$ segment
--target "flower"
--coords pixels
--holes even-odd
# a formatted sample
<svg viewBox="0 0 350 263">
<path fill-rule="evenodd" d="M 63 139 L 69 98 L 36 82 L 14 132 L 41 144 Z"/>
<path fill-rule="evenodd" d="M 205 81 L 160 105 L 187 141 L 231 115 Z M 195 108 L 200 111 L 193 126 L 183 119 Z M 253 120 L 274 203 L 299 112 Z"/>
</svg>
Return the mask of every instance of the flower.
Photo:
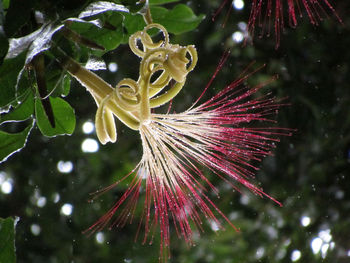
<svg viewBox="0 0 350 263">
<path fill-rule="evenodd" d="M 276 49 L 279 47 L 281 30 L 283 30 L 285 26 L 285 13 L 287 10 L 288 16 L 288 23 L 290 27 L 295 28 L 298 23 L 297 16 L 302 17 L 303 15 L 301 9 L 303 6 L 312 25 L 317 25 L 322 21 L 327 12 L 332 12 L 339 22 L 342 23 L 341 19 L 331 4 L 328 0 L 251 0 L 251 7 L 250 16 L 248 22 L 248 28 L 249 36 L 252 37 L 255 35 L 255 27 L 257 26 L 260 28 L 259 37 L 264 35 L 271 36 L 271 27 L 273 27 L 275 32 Z M 231 6 L 231 1 L 224 0 L 214 15 L 213 19 L 219 14 L 228 2 Z M 233 7 L 230 6 L 227 16 Z"/>
<path fill-rule="evenodd" d="M 203 172 L 202 166 L 240 192 L 240 186 L 246 187 L 259 196 L 266 196 L 278 204 L 282 205 L 250 181 L 257 169 L 250 161 L 260 161 L 263 157 L 270 155 L 280 135 L 289 135 L 289 130 L 274 128 L 260 128 L 251 126 L 253 122 L 270 122 L 269 116 L 274 114 L 281 105 L 269 96 L 257 98 L 252 98 L 263 85 L 252 88 L 243 86 L 247 76 L 232 83 L 214 97 L 196 107 L 192 107 L 182 113 L 162 114 L 152 114 L 150 122 L 141 125 L 139 130 L 143 148 L 143 155 L 141 160 L 133 171 L 127 176 L 132 176 L 132 181 L 124 194 L 107 213 L 88 229 L 88 231 L 99 231 L 111 221 L 111 226 L 123 226 L 128 220 L 132 221 L 133 214 L 139 198 L 141 189 L 145 187 L 145 197 L 141 222 L 143 222 L 145 231 L 143 241 L 147 241 L 148 236 L 151 240 L 157 226 L 159 226 L 161 238 L 161 253 L 168 252 L 170 244 L 170 225 L 173 224 L 179 237 L 184 239 L 187 243 L 192 244 L 193 227 L 202 230 L 202 215 L 220 228 L 223 227 L 216 214 L 218 214 L 234 228 L 237 229 L 220 210 L 209 196 L 212 191 L 218 195 L 218 189 L 211 183 L 207 173 Z M 100 195 L 121 181 L 99 192 Z M 118 209 L 122 210 L 114 220 L 113 218 Z"/>
<path fill-rule="evenodd" d="M 290 134 L 288 129 L 265 127 L 254 127 L 253 122 L 272 122 L 269 117 L 274 114 L 282 104 L 277 102 L 271 95 L 256 97 L 256 92 L 266 84 L 261 84 L 251 88 L 244 83 L 252 73 L 239 78 L 213 97 L 201 104 L 197 105 L 223 65 L 229 54 L 224 56 L 211 80 L 195 103 L 187 110 L 181 113 L 158 114 L 150 110 L 168 102 L 177 95 L 185 83 L 187 75 L 194 67 L 197 61 L 197 52 L 193 46 L 182 47 L 170 44 L 165 28 L 157 24 L 150 24 L 143 30 L 130 37 L 129 44 L 133 52 L 141 58 L 140 69 L 140 76 L 138 80 L 124 79 L 114 89 L 92 73 L 78 66 L 74 61 L 68 59 L 64 66 L 92 93 L 98 106 L 96 117 L 96 131 L 101 143 L 116 142 L 116 133 L 113 114 L 132 129 L 138 130 L 141 138 L 143 151 L 142 159 L 129 174 L 114 184 L 97 192 L 97 196 L 106 192 L 127 178 L 131 177 L 131 182 L 125 192 L 109 211 L 87 230 L 87 232 L 99 231 L 108 225 L 121 227 L 132 220 L 141 193 L 141 189 L 145 189 L 145 193 L 142 216 L 139 225 L 139 230 L 144 223 L 144 241 L 152 242 L 153 234 L 158 228 L 161 236 L 160 259 L 166 261 L 166 255 L 169 255 L 170 237 L 170 226 L 173 225 L 179 237 L 191 245 L 194 228 L 202 229 L 202 215 L 220 228 L 222 227 L 218 214 L 234 228 L 238 230 L 220 210 L 209 196 L 212 192 L 219 195 L 219 191 L 210 181 L 208 172 L 218 177 L 238 191 L 243 186 L 260 196 L 266 196 L 281 206 L 278 201 L 268 195 L 251 181 L 257 168 L 251 161 L 255 162 L 270 154 L 279 136 Z M 164 34 L 164 40 L 154 43 L 147 31 L 151 28 L 157 28 Z M 163 93 L 159 93 L 171 83 L 169 90 Z M 159 76 L 152 82 L 153 76 L 157 71 Z M 139 40 L 143 46 L 142 51 L 138 46 Z"/>
<path fill-rule="evenodd" d="M 322 21 L 323 17 L 327 10 L 331 11 L 336 17 L 339 22 L 343 22 L 337 14 L 332 5 L 326 0 L 286 0 L 288 1 L 280 0 L 252 0 L 252 4 L 249 21 L 248 22 L 248 28 L 250 35 L 254 35 L 255 27 L 257 25 L 261 28 L 260 35 L 264 35 L 265 33 L 269 36 L 271 34 L 270 30 L 272 22 L 275 31 L 276 47 L 278 49 L 280 42 L 280 34 L 284 27 L 285 22 L 283 1 L 285 3 L 288 9 L 288 23 L 290 27 L 294 28 L 298 25 L 297 16 L 302 17 L 301 5 L 303 6 L 306 12 L 310 22 L 314 25 L 318 25 L 320 21 Z M 302 5 L 299 3 L 302 2 Z"/>
</svg>

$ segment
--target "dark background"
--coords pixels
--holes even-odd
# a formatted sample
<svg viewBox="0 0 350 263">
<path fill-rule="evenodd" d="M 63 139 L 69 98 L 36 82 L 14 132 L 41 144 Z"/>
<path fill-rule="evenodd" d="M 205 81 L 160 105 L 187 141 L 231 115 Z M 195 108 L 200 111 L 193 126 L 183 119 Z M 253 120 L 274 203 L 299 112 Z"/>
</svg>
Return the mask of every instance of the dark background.
<svg viewBox="0 0 350 263">
<path fill-rule="evenodd" d="M 297 129 L 292 137 L 283 137 L 274 151 L 274 155 L 265 159 L 256 175 L 256 180 L 265 191 L 284 204 L 282 208 L 267 199 L 261 199 L 247 191 L 242 195 L 226 187 L 224 183 L 212 177 L 221 194 L 221 198 L 213 200 L 241 231 L 237 233 L 225 223 L 226 231 L 213 231 L 209 223 L 204 226 L 205 232 L 194 236 L 195 246 L 189 247 L 173 233 L 171 243 L 172 262 L 292 262 L 300 256 L 299 262 L 350 262 L 350 113 L 350 74 L 349 70 L 350 24 L 348 1 L 334 1 L 334 6 L 344 23 L 339 23 L 332 14 L 317 27 L 310 24 L 305 13 L 296 30 L 287 26 L 281 36 L 281 47 L 276 51 L 274 36 L 254 39 L 254 45 L 237 44 L 232 39 L 232 33 L 239 31 L 238 23 L 248 21 L 250 7 L 247 3 L 242 11 L 233 10 L 223 28 L 227 7 L 222 11 L 213 23 L 211 18 L 221 1 L 190 1 L 195 13 L 204 13 L 207 17 L 195 31 L 171 38 L 173 42 L 196 45 L 199 55 L 199 62 L 195 70 L 189 75 L 187 85 L 173 103 L 174 110 L 184 110 L 198 97 L 213 73 L 223 52 L 229 48 L 232 54 L 207 95 L 214 94 L 232 81 L 254 60 L 258 66 L 267 63 L 264 68 L 250 78 L 251 84 L 265 81 L 277 73 L 278 80 L 264 88 L 263 92 L 272 92 L 279 98 L 287 97 L 290 104 L 279 111 L 277 126 Z M 155 237 L 154 243 L 142 245 L 140 240 L 134 242 L 138 219 L 121 229 L 105 230 L 98 234 L 88 236 L 81 233 L 101 216 L 126 189 L 126 185 L 120 185 L 92 203 L 88 202 L 90 193 L 110 184 L 129 172 L 141 158 L 140 136 L 118 122 L 118 143 L 100 146 L 97 153 L 86 153 L 81 150 L 82 142 L 87 138 L 97 139 L 96 134 L 83 134 L 82 125 L 87 121 L 93 121 L 96 108 L 93 99 L 77 82 L 73 81 L 70 95 L 66 99 L 76 109 L 77 125 L 73 135 L 49 139 L 42 136 L 37 128 L 31 133 L 26 147 L 0 166 L 2 185 L 5 181 L 13 186 L 12 192 L 8 194 L 0 191 L 0 217 L 19 216 L 21 221 L 17 224 L 16 242 L 18 262 L 73 262 L 77 263 L 102 262 L 158 262 L 159 238 Z M 106 63 L 115 62 L 118 66 L 118 72 L 98 72 L 111 83 L 115 84 L 124 77 L 137 78 L 139 59 L 124 45 L 104 56 Z M 68 173 L 61 173 L 58 168 L 59 161 L 71 162 L 73 169 Z M 71 204 L 73 208 L 72 215 L 63 215 L 61 209 L 64 204 Z"/>
</svg>

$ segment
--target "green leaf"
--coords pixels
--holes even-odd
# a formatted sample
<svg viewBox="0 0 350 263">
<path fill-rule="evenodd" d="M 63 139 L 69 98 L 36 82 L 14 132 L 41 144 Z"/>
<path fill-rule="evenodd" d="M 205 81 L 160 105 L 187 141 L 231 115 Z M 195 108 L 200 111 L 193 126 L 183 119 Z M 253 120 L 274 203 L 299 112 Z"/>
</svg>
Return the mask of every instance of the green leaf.
<svg viewBox="0 0 350 263">
<path fill-rule="evenodd" d="M 63 25 L 57 25 L 54 23 L 45 24 L 35 31 L 23 37 L 10 39 L 10 46 L 6 58 L 7 59 L 15 58 L 19 54 L 27 50 L 27 54 L 25 64 L 29 64 L 34 57 L 38 54 L 47 50 L 51 47 L 52 42 L 52 38 L 55 33 L 63 27 Z"/>
<path fill-rule="evenodd" d="M 3 4 L 3 8 L 6 9 L 8 8 L 10 4 L 10 0 L 2 0 Z"/>
<path fill-rule="evenodd" d="M 123 17 L 119 13 L 113 12 L 108 12 L 110 13 L 105 13 L 103 17 L 100 18 L 104 20 L 103 21 L 104 27 L 99 27 L 89 21 L 77 20 L 71 20 L 70 29 L 87 38 L 92 40 L 106 49 L 106 51 L 112 50 L 118 47 L 118 45 L 122 42 L 124 33 L 123 34 L 122 25 Z"/>
<path fill-rule="evenodd" d="M 3 9 L 8 9 L 10 4 L 10 0 L 2 0 Z"/>
<path fill-rule="evenodd" d="M 21 132 L 17 133 L 9 133 L 1 131 L 0 132 L 0 163 L 6 161 L 7 158 L 16 152 L 17 152 L 22 149 L 25 145 L 29 134 L 33 126 L 34 122 L 34 120 L 31 125 L 30 125 Z"/>
<path fill-rule="evenodd" d="M 20 72 L 24 66 L 25 56 L 24 52 L 22 54 L 11 59 L 6 59 L 3 64 L 0 68 L 0 109 L 14 102 L 16 98 L 16 91 L 17 77 Z"/>
<path fill-rule="evenodd" d="M 142 16 L 143 15 L 135 14 L 124 14 L 124 18 L 123 24 L 127 31 L 127 35 L 126 33 L 124 40 L 124 43 L 127 43 L 130 35 L 138 31 L 143 30 L 146 24 Z"/>
<path fill-rule="evenodd" d="M 70 91 L 70 76 L 67 74 L 60 68 L 53 67 L 52 65 L 48 65 L 45 70 L 45 74 L 47 89 L 47 94 L 50 94 L 50 96 L 55 97 L 64 96 L 64 97 L 68 95 Z"/>
<path fill-rule="evenodd" d="M 71 80 L 70 76 L 66 74 L 63 79 L 62 84 L 62 96 L 64 96 L 64 97 L 68 95 L 70 91 L 70 88 Z"/>
<path fill-rule="evenodd" d="M 65 73 L 59 65 L 55 63 L 49 63 L 51 64 L 45 66 L 45 75 L 47 94 L 50 94 L 50 96 L 55 97 L 63 96 L 67 96 L 70 90 L 70 79 L 69 75 Z M 47 97 L 45 96 L 47 95 L 43 96 L 41 97 Z"/>
<path fill-rule="evenodd" d="M 2 124 L 6 122 L 17 121 L 23 121 L 28 119 L 33 114 L 34 110 L 34 99 L 33 95 L 31 91 L 29 91 L 29 93 L 24 101 L 16 106 L 13 110 L 8 113 L 0 115 L 0 124 Z"/>
<path fill-rule="evenodd" d="M 19 101 L 20 102 L 24 101 L 29 92 L 32 92 L 32 87 L 34 82 L 35 82 L 34 78 L 35 78 L 33 73 L 28 70 L 21 70 L 19 74 L 17 79 L 17 83 L 15 87 L 16 92 L 15 97 L 15 105 L 12 103 L 15 107 Z"/>
<path fill-rule="evenodd" d="M 4 219 L 0 218 L 0 263 L 15 263 L 16 261 L 15 248 L 15 228 L 17 221 L 18 223 L 19 218 L 14 219 L 9 217 L 9 218 Z"/>
<path fill-rule="evenodd" d="M 102 13 L 111 11 L 118 12 L 124 12 L 128 13 L 129 11 L 125 6 L 117 4 L 110 2 L 104 1 L 100 1 L 91 4 L 84 10 L 80 13 L 78 17 L 81 18 L 89 17 L 97 15 Z"/>
<path fill-rule="evenodd" d="M 180 1 L 178 0 L 150 0 L 149 3 L 151 5 L 161 5 L 169 3 L 178 2 Z"/>
<path fill-rule="evenodd" d="M 193 12 L 188 6 L 183 4 L 180 4 L 175 6 L 171 11 L 165 8 L 156 6 L 151 7 L 151 11 L 152 17 L 154 22 L 161 24 L 166 27 L 168 31 L 175 34 L 179 34 L 190 31 L 196 28 L 199 24 L 204 18 L 206 16 L 202 15 L 196 16 Z"/>
<path fill-rule="evenodd" d="M 66 101 L 59 97 L 55 98 L 49 97 L 52 107 L 55 120 L 55 128 L 51 127 L 50 123 L 45 113 L 40 99 L 35 99 L 35 113 L 38 126 L 43 135 L 49 137 L 53 137 L 59 135 L 72 134 L 75 128 L 76 121 L 74 111 L 73 109 Z"/>
</svg>

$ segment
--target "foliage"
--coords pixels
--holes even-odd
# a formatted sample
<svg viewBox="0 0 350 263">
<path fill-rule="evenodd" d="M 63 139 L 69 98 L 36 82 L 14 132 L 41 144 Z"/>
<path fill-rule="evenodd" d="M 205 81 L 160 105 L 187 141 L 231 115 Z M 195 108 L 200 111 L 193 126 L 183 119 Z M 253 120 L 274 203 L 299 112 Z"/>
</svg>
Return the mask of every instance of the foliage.
<svg viewBox="0 0 350 263">
<path fill-rule="evenodd" d="M 19 219 L 8 218 L 4 219 L 0 218 L 0 262 L 3 263 L 12 263 L 16 262 L 15 247 L 15 227 L 18 220 Z"/>
</svg>

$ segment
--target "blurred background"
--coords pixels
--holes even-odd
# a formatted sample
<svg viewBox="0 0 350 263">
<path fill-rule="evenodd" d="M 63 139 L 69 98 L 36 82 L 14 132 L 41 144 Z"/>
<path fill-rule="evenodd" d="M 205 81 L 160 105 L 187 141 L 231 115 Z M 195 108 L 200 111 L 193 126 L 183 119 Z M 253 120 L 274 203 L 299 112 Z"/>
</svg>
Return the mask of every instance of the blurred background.
<svg viewBox="0 0 350 263">
<path fill-rule="evenodd" d="M 222 1 L 189 1 L 196 14 L 203 13 L 207 17 L 194 32 L 171 37 L 173 43 L 196 45 L 199 55 L 199 62 L 195 70 L 189 75 L 187 84 L 173 102 L 173 108 L 177 111 L 186 109 L 199 96 L 215 70 L 224 51 L 230 49 L 231 55 L 206 96 L 213 95 L 232 81 L 254 60 L 258 66 L 266 63 L 265 67 L 250 78 L 252 84 L 265 81 L 277 74 L 279 78 L 259 92 L 271 92 L 280 98 L 286 97 L 291 105 L 281 108 L 277 117 L 277 126 L 297 129 L 292 137 L 283 137 L 274 151 L 274 155 L 264 159 L 256 176 L 256 183 L 272 196 L 284 204 L 281 208 L 270 200 L 258 197 L 247 191 L 241 194 L 228 187 L 214 176 L 209 177 L 220 190 L 221 199 L 213 198 L 215 203 L 241 231 L 237 233 L 224 221 L 225 230 L 219 230 L 209 223 L 204 225 L 204 232 L 194 235 L 195 246 L 189 247 L 172 232 L 170 262 L 192 263 L 218 262 L 222 263 L 241 262 L 350 262 L 350 96 L 350 32 L 349 1 L 334 1 L 333 5 L 343 20 L 343 25 L 327 10 L 329 17 L 317 27 L 310 24 L 305 14 L 295 30 L 287 26 L 282 33 L 280 47 L 276 51 L 274 36 L 259 38 L 258 31 L 253 44 L 243 45 L 242 41 L 246 33 L 251 1 L 235 0 L 225 23 L 228 4 L 213 22 L 212 17 Z M 36 127 L 32 132 L 25 148 L 0 165 L 0 217 L 20 216 L 16 229 L 16 249 L 18 262 L 52 263 L 57 262 L 91 263 L 100 262 L 150 263 L 158 262 L 159 248 L 159 239 L 156 234 L 153 244 L 142 245 L 140 239 L 134 242 L 138 224 L 137 216 L 133 223 L 121 229 L 105 230 L 88 236 L 81 233 L 107 211 L 126 189 L 126 183 L 119 185 L 93 202 L 88 202 L 91 193 L 114 182 L 132 169 L 140 160 L 142 152 L 138 133 L 130 130 L 118 122 L 118 143 L 101 146 L 97 139 L 93 123 L 96 107 L 92 97 L 76 81 L 72 81 L 71 94 L 65 99 L 74 107 L 77 118 L 76 130 L 72 136 L 62 136 L 51 139 L 43 137 Z M 137 78 L 139 59 L 129 51 L 128 46 L 123 45 L 103 56 L 109 70 L 97 72 L 113 86 L 124 77 Z"/>
</svg>

